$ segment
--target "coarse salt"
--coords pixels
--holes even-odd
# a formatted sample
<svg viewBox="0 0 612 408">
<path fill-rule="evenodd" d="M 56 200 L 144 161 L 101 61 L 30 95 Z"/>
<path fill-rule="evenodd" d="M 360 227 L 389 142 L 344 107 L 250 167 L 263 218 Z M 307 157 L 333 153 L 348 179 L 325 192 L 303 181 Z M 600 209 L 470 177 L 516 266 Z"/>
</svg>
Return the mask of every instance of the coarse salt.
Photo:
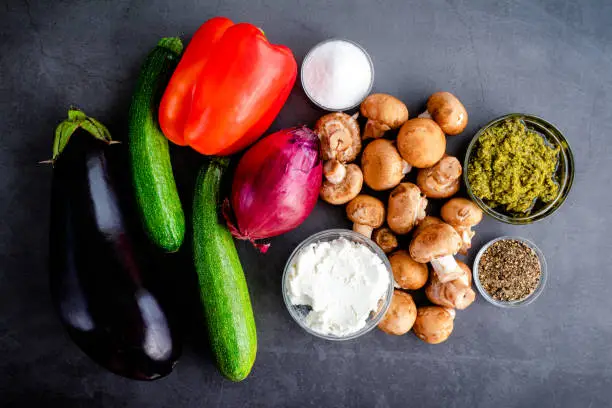
<svg viewBox="0 0 612 408">
<path fill-rule="evenodd" d="M 373 72 L 371 62 L 365 51 L 354 43 L 343 40 L 332 40 L 321 44 L 312 49 L 302 66 L 302 82 L 308 96 L 317 104 L 329 110 L 342 110 L 350 108 L 358 104 L 367 96 L 373 81 Z"/>
</svg>

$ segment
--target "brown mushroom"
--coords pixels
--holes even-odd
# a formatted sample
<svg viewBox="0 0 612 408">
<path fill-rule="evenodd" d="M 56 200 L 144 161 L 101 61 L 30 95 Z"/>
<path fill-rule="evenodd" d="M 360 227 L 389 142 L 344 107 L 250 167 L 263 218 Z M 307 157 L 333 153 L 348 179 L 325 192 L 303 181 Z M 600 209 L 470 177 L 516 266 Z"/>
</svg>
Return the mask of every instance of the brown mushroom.
<svg viewBox="0 0 612 408">
<path fill-rule="evenodd" d="M 459 250 L 462 244 L 461 238 L 454 228 L 447 224 L 443 223 L 430 225 L 426 227 L 417 235 L 413 239 L 410 245 L 409 250 L 411 256 L 415 261 L 423 263 L 430 262 L 441 283 L 449 282 L 462 276 L 463 272 L 453 257 Z"/>
<path fill-rule="evenodd" d="M 476 225 L 482 220 L 483 214 L 482 210 L 473 202 L 464 198 L 453 198 L 443 205 L 441 209 L 441 217 L 456 230 L 462 239 L 462 246 L 459 252 L 465 256 L 469 248 L 471 248 L 471 241 L 475 233 L 471 228 Z"/>
<path fill-rule="evenodd" d="M 417 309 L 417 316 L 413 326 L 413 330 L 417 337 L 427 343 L 432 344 L 438 344 L 443 342 L 449 337 L 453 330 L 454 324 L 454 311 L 438 306 L 425 306 Z"/>
<path fill-rule="evenodd" d="M 444 134 L 438 124 L 432 120 L 425 118 L 416 118 L 407 121 L 400 129 L 397 140 L 397 148 L 402 158 L 409 164 L 414 167 L 421 168 L 426 168 L 434 166 L 443 157 L 446 147 L 446 139 Z"/>
<path fill-rule="evenodd" d="M 441 224 L 445 223 L 439 218 L 434 216 L 425 216 L 419 223 L 412 233 L 413 238 L 417 236 L 423 229 L 429 225 L 436 224 Z"/>
<path fill-rule="evenodd" d="M 378 328 L 388 334 L 397 335 L 402 335 L 408 332 L 412 328 L 417 316 L 417 311 L 415 303 L 411 295 L 407 293 L 397 290 L 394 291 L 390 306 L 386 313 L 379 323 Z"/>
<path fill-rule="evenodd" d="M 361 103 L 360 110 L 361 114 L 368 119 L 364 132 L 364 139 L 373 138 L 380 138 L 388 130 L 399 128 L 402 124 L 408 120 L 409 114 L 406 105 L 398 99 L 388 94 L 379 93 L 370 95 Z"/>
<path fill-rule="evenodd" d="M 316 122 L 314 130 L 320 139 L 321 157 L 323 161 L 335 159 L 342 163 L 348 163 L 354 161 L 361 150 L 361 142 L 359 126 L 356 116 L 351 116 L 341 112 L 335 112 L 324 115 Z"/>
<path fill-rule="evenodd" d="M 375 229 L 372 235 L 372 240 L 386 253 L 390 252 L 397 248 L 398 244 L 397 238 L 390 228 L 386 227 Z"/>
<path fill-rule="evenodd" d="M 445 155 L 442 159 L 432 167 L 419 170 L 417 176 L 417 184 L 428 198 L 447 198 L 456 194 L 460 186 L 460 177 L 462 173 L 462 169 L 461 164 L 457 158 L 452 156 Z"/>
<path fill-rule="evenodd" d="M 452 135 L 456 135 L 462 132 L 468 124 L 468 115 L 464 105 L 460 102 L 458 98 L 451 93 L 447 92 L 437 92 L 429 97 L 427 104 L 427 110 L 418 117 L 431 118 L 438 123 L 445 134 Z"/>
<path fill-rule="evenodd" d="M 337 184 L 341 183 L 344 179 L 346 175 L 346 166 L 337 160 L 333 159 L 324 162 L 323 168 L 323 172 L 325 176 L 326 180 L 333 184 Z"/>
<path fill-rule="evenodd" d="M 360 233 L 369 238 L 371 237 L 373 229 L 379 227 L 383 224 L 385 217 L 385 211 L 384 204 L 376 198 L 366 195 L 359 195 L 350 201 L 346 208 L 347 217 L 353 222 L 353 231 Z"/>
<path fill-rule="evenodd" d="M 466 285 L 471 287 L 472 283 L 472 271 L 468 265 L 461 261 L 457 260 L 457 263 L 464 273 L 459 279 L 463 281 Z"/>
<path fill-rule="evenodd" d="M 345 204 L 357 196 L 362 189 L 363 177 L 361 170 L 356 164 L 348 164 L 346 167 L 346 174 L 340 183 L 334 184 L 328 180 L 324 180 L 321 187 L 320 194 L 321 199 L 331 204 L 338 205 Z"/>
<path fill-rule="evenodd" d="M 416 185 L 408 182 L 404 182 L 399 184 L 390 194 L 389 199 L 388 206 L 387 225 L 397 234 L 406 234 L 425 217 L 425 209 L 427 205 L 427 200 Z"/>
<path fill-rule="evenodd" d="M 341 112 L 335 112 L 323 116 L 317 122 L 315 126 L 315 131 L 320 139 L 320 146 L 321 156 L 324 161 L 324 167 L 323 171 L 326 179 L 333 184 L 337 184 L 341 182 L 346 174 L 345 164 L 354 161 L 361 150 L 361 140 L 359 126 L 357 120 L 357 115 L 351 116 Z"/>
<path fill-rule="evenodd" d="M 391 189 L 399 184 L 404 177 L 411 169 L 409 165 L 402 159 L 392 141 L 385 139 L 379 139 L 371 142 L 365 148 L 361 160 L 361 167 L 363 174 L 365 183 L 374 190 L 379 191 Z"/>
<path fill-rule="evenodd" d="M 457 260 L 457 263 L 464 274 L 453 281 L 442 283 L 436 274 L 432 274 L 429 282 L 425 290 L 427 298 L 434 304 L 450 308 L 455 308 L 461 310 L 466 308 L 474 302 L 476 295 L 474 291 L 471 287 L 471 271 L 467 265 Z"/>
<path fill-rule="evenodd" d="M 415 262 L 406 250 L 400 250 L 393 253 L 389 257 L 389 261 L 391 265 L 395 282 L 397 287 L 404 289 L 416 290 L 422 288 L 427 283 L 428 275 L 428 268 L 426 264 Z"/>
</svg>

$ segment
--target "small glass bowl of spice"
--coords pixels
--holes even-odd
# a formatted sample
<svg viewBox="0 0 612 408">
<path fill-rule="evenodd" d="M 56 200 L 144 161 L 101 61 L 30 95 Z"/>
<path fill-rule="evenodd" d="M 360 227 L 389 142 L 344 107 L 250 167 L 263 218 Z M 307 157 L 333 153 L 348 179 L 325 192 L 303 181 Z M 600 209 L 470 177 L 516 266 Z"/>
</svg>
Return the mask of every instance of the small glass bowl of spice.
<svg viewBox="0 0 612 408">
<path fill-rule="evenodd" d="M 500 221 L 511 224 L 527 224 L 543 219 L 558 209 L 567 197 L 572 185 L 574 174 L 574 159 L 569 144 L 563 135 L 555 126 L 541 118 L 529 114 L 512 113 L 493 120 L 483 127 L 473 138 L 466 153 L 464 165 L 464 180 L 470 197 L 486 214 Z"/>
<path fill-rule="evenodd" d="M 546 262 L 543 254 L 535 244 L 525 238 L 504 236 L 493 240 L 484 245 L 478 253 L 474 261 L 473 274 L 475 284 L 481 295 L 489 302 L 499 307 L 510 308 L 524 306 L 534 301 L 543 291 L 547 278 Z"/>
</svg>

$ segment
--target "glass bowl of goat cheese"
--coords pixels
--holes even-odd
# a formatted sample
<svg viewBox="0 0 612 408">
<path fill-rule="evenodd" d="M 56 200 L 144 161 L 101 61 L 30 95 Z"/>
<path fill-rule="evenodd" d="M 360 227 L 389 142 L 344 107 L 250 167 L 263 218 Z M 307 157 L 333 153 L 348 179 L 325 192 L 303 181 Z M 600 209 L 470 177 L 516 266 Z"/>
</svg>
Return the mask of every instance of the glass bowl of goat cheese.
<svg viewBox="0 0 612 408">
<path fill-rule="evenodd" d="M 299 244 L 290 256 L 284 270 L 282 281 L 282 289 L 284 301 L 291 316 L 303 329 L 314 336 L 333 341 L 350 340 L 361 336 L 372 330 L 380 321 L 389 307 L 393 293 L 393 276 L 391 266 L 384 252 L 372 241 L 364 235 L 346 229 L 331 229 L 314 234 Z"/>
</svg>

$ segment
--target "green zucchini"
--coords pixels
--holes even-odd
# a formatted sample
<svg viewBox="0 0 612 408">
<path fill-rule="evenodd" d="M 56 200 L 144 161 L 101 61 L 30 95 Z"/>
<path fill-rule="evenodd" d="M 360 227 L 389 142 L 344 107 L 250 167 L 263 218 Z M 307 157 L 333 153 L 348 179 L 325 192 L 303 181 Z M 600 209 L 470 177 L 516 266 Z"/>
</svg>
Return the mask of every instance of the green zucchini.
<svg viewBox="0 0 612 408">
<path fill-rule="evenodd" d="M 221 179 L 228 163 L 228 159 L 213 159 L 206 168 L 202 169 L 198 176 L 193 205 L 193 252 L 195 267 L 198 276 L 202 305 L 207 324 L 211 347 L 221 373 L 227 378 L 233 381 L 241 381 L 249 374 L 255 360 L 257 347 L 256 327 L 246 281 L 234 242 L 231 234 L 220 217 L 220 189 Z"/>
<path fill-rule="evenodd" d="M 137 204 L 145 230 L 151 241 L 157 246 L 168 252 L 174 252 L 179 249 L 184 239 L 185 229 L 185 219 L 172 169 L 168 142 L 159 127 L 157 117 L 159 100 L 173 70 L 178 62 L 183 47 L 180 38 L 162 38 L 148 56 L 142 68 L 133 97 L 129 114 L 129 137 L 128 141 L 133 183 L 135 190 Z"/>
</svg>

